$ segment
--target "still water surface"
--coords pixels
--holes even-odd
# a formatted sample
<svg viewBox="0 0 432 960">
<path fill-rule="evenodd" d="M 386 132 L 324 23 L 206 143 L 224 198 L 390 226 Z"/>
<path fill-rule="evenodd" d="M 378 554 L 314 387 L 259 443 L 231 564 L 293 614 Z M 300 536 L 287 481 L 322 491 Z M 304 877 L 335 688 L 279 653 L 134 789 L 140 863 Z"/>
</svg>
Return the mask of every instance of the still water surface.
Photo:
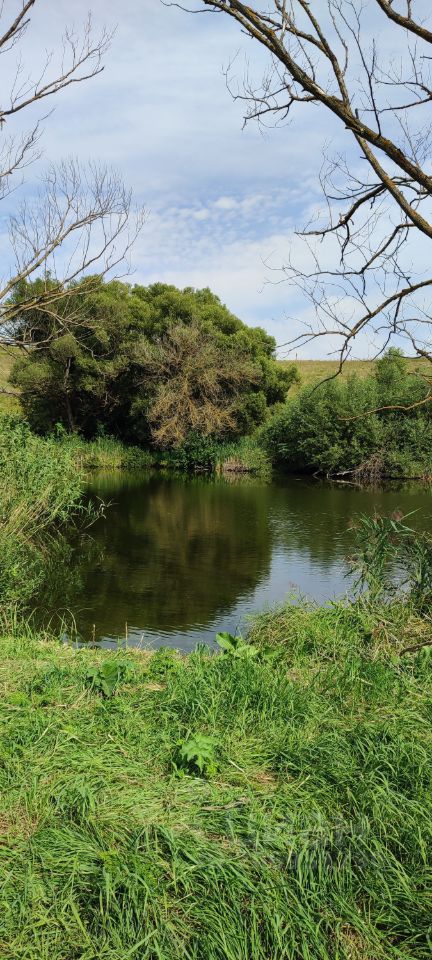
<svg viewBox="0 0 432 960">
<path fill-rule="evenodd" d="M 151 474 L 99 473 L 93 478 L 89 493 L 109 504 L 105 517 L 98 520 L 91 529 L 91 541 L 68 572 L 68 589 L 63 599 L 64 607 L 73 614 L 80 639 L 110 646 L 127 636 L 129 644 L 147 647 L 170 646 L 189 651 L 199 642 L 213 643 L 217 630 L 245 630 L 247 616 L 294 594 L 306 596 L 320 602 L 345 594 L 349 588 L 345 558 L 352 546 L 352 535 L 346 531 L 355 515 L 361 512 L 417 511 L 414 522 L 432 530 L 432 491 L 413 485 L 402 490 L 360 490 L 347 486 L 326 485 L 301 479 L 277 479 L 268 484 L 250 480 L 233 483 L 202 478 L 180 479 Z"/>
</svg>

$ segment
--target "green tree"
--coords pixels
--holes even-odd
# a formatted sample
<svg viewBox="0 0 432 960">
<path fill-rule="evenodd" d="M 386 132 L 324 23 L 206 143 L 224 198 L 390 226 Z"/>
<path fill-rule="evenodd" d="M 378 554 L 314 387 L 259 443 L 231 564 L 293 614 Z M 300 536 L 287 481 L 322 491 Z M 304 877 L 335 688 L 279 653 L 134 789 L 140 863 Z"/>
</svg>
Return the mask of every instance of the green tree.
<svg viewBox="0 0 432 960">
<path fill-rule="evenodd" d="M 245 348 L 240 352 L 230 343 L 225 343 L 208 329 L 201 329 L 198 323 L 193 321 L 188 324 L 178 323 L 172 326 L 157 344 L 151 344 L 147 348 L 141 344 L 141 363 L 145 378 L 152 384 L 151 399 L 145 398 L 144 403 L 153 438 L 160 447 L 177 446 L 185 441 L 191 433 L 207 436 L 222 436 L 239 431 L 239 421 L 244 420 L 245 397 L 261 379 L 261 372 Z M 140 398 L 131 405 L 135 415 L 139 413 L 140 403 Z"/>
<path fill-rule="evenodd" d="M 43 308 L 27 312 L 20 319 L 20 334 L 27 346 L 13 367 L 10 379 L 12 384 L 20 389 L 22 405 L 33 428 L 43 433 L 48 431 L 57 423 L 62 423 L 71 432 L 80 431 L 89 438 L 97 432 L 98 427 L 106 427 L 116 434 L 129 399 L 125 395 L 125 380 L 130 366 L 133 349 L 133 339 L 137 332 L 137 324 L 131 310 L 128 296 L 129 288 L 117 281 L 99 286 L 88 280 L 75 286 L 73 296 L 69 290 L 62 301 L 58 302 L 55 316 Z M 74 317 L 73 323 L 64 323 L 65 333 L 61 333 L 63 317 Z"/>
<path fill-rule="evenodd" d="M 146 288 L 117 282 L 95 284 L 88 280 L 79 283 L 58 303 L 55 316 L 43 309 L 27 310 L 19 320 L 22 340 L 27 345 L 12 371 L 11 382 L 21 390 L 23 407 L 33 428 L 45 433 L 58 422 L 91 438 L 101 429 L 126 440 L 170 447 L 182 443 L 190 433 L 222 438 L 244 434 L 265 421 L 269 408 L 285 399 L 289 386 L 297 376 L 295 368 L 281 369 L 274 359 L 275 342 L 262 328 L 250 328 L 230 312 L 210 290 L 179 289 L 159 283 Z M 16 299 L 29 296 L 29 290 L 15 290 Z M 73 313 L 73 323 L 65 322 Z"/>
</svg>

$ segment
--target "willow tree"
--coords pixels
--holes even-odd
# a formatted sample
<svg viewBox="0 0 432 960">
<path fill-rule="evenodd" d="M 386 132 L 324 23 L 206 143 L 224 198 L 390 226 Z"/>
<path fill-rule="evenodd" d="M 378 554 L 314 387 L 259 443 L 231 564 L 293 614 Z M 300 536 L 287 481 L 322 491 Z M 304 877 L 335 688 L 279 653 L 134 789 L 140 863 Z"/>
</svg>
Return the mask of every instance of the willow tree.
<svg viewBox="0 0 432 960">
<path fill-rule="evenodd" d="M 297 110 L 309 111 L 311 125 L 318 108 L 335 118 L 346 146 L 345 152 L 325 157 L 320 179 L 325 203 L 322 212 L 299 234 L 307 246 L 307 268 L 303 251 L 301 268 L 292 256 L 284 269 L 288 280 L 299 285 L 313 305 L 313 319 L 293 341 L 298 346 L 318 337 L 337 338 L 340 367 L 351 354 L 360 335 L 368 334 L 380 352 L 392 341 L 432 362 L 430 294 L 432 290 L 432 170 L 430 161 L 432 140 L 432 17 L 430 0 L 265 0 L 248 4 L 235 0 L 192 0 L 192 12 L 208 11 L 234 20 L 245 34 L 268 52 L 268 70 L 258 85 L 248 82 L 233 94 L 246 102 L 245 122 L 254 119 L 261 123 L 286 121 Z"/>
</svg>

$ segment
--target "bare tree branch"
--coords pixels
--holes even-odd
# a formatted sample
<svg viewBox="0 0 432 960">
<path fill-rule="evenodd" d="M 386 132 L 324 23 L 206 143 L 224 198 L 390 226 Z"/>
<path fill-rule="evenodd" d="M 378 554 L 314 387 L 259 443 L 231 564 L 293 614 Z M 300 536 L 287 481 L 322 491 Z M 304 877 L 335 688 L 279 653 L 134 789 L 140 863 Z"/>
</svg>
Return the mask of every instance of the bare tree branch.
<svg viewBox="0 0 432 960">
<path fill-rule="evenodd" d="M 31 332 L 17 340 L 17 331 L 25 314 L 42 307 L 58 320 L 52 327 L 60 334 L 66 327 L 79 322 L 79 316 L 63 307 L 69 290 L 76 300 L 75 286 L 78 279 L 88 276 L 88 286 L 94 288 L 103 276 L 114 271 L 127 272 L 129 251 L 145 220 L 144 210 L 133 211 L 131 195 L 116 172 L 96 163 L 83 165 L 69 158 L 56 167 L 48 167 L 31 199 L 16 204 L 15 212 L 9 219 L 10 265 L 8 274 L 0 279 L 0 346 L 17 342 L 24 347 Z M 42 68 L 36 78 L 28 76 L 21 58 L 15 62 L 9 58 L 31 25 L 31 14 L 38 0 L 14 4 L 21 9 L 7 24 L 3 3 L 0 8 L 0 51 L 12 65 L 9 92 L 4 84 L 0 104 L 0 137 L 8 129 L 15 115 L 55 95 L 73 84 L 84 82 L 98 75 L 104 68 L 103 60 L 114 34 L 106 29 L 95 36 L 90 13 L 80 34 L 66 27 L 57 52 L 45 54 Z M 41 128 L 39 120 L 28 133 L 15 137 L 11 131 L 0 148 L 0 200 L 7 198 L 23 184 L 26 169 L 41 156 L 40 146 Z M 43 278 L 36 295 L 33 288 L 26 289 L 26 282 L 41 274 Z M 18 301 L 15 294 L 18 285 L 22 291 Z"/>
<path fill-rule="evenodd" d="M 392 0 L 376 0 L 379 6 L 386 16 L 399 26 L 400 26 L 416 35 L 427 42 L 432 44 L 432 32 L 419 23 L 415 22 L 410 16 L 403 16 L 395 10 L 392 4 Z"/>
<path fill-rule="evenodd" d="M 430 162 L 432 143 L 432 49 L 432 11 L 427 0 L 375 0 L 366 7 L 362 0 L 324 0 L 319 5 L 303 0 L 268 0 L 262 10 L 258 2 L 245 3 L 240 0 L 195 0 L 195 8 L 231 17 L 248 37 L 268 51 L 270 66 L 259 88 L 247 79 L 242 92 L 230 88 L 233 95 L 247 103 L 246 120 L 284 122 L 298 105 L 314 103 L 335 116 L 351 143 L 349 158 L 341 155 L 327 160 L 320 179 L 326 210 L 297 237 L 306 245 L 301 268 L 293 257 L 284 268 L 285 279 L 299 287 L 311 305 L 313 319 L 307 322 L 304 332 L 287 343 L 297 347 L 326 336 L 338 344 L 336 351 L 340 370 L 361 333 L 375 343 L 377 353 L 392 340 L 407 341 L 416 354 L 432 362 L 430 291 L 432 277 L 417 268 L 414 240 L 428 244 L 432 239 L 432 176 Z M 389 54 L 378 38 L 385 22 L 389 21 L 399 56 Z"/>
<path fill-rule="evenodd" d="M 32 104 L 51 96 L 74 83 L 80 83 L 98 75 L 103 69 L 103 58 L 109 47 L 113 34 L 104 29 L 98 37 L 93 37 L 92 20 L 89 14 L 81 36 L 66 28 L 62 41 L 62 55 L 57 74 L 46 80 L 46 74 L 51 65 L 52 55 L 48 53 L 41 75 L 34 81 L 27 77 L 19 86 L 23 69 L 21 62 L 17 64 L 15 76 L 11 89 L 8 106 L 0 107 L 0 124 L 4 123 L 8 117 L 25 109 Z M 9 41 L 11 33 L 15 40 L 20 37 L 31 21 L 21 18 L 18 26 L 12 25 L 0 42 L 0 53 Z M 25 5 L 27 10 L 35 4 L 36 0 Z"/>
</svg>

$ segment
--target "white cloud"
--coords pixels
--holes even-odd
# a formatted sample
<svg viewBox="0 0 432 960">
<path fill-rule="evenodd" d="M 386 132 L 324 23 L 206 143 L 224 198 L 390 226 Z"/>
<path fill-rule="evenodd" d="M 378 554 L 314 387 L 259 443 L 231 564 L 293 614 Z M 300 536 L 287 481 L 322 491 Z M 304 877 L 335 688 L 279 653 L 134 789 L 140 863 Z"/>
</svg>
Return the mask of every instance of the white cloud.
<svg viewBox="0 0 432 960">
<path fill-rule="evenodd" d="M 203 221 L 209 219 L 210 215 L 209 211 L 205 208 L 201 208 L 201 209 L 194 211 L 193 211 L 192 215 L 195 220 L 199 221 Z"/>
<path fill-rule="evenodd" d="M 214 205 L 216 209 L 221 210 L 229 211 L 238 209 L 239 203 L 234 197 L 228 197 L 224 196 L 215 201 Z"/>
</svg>

